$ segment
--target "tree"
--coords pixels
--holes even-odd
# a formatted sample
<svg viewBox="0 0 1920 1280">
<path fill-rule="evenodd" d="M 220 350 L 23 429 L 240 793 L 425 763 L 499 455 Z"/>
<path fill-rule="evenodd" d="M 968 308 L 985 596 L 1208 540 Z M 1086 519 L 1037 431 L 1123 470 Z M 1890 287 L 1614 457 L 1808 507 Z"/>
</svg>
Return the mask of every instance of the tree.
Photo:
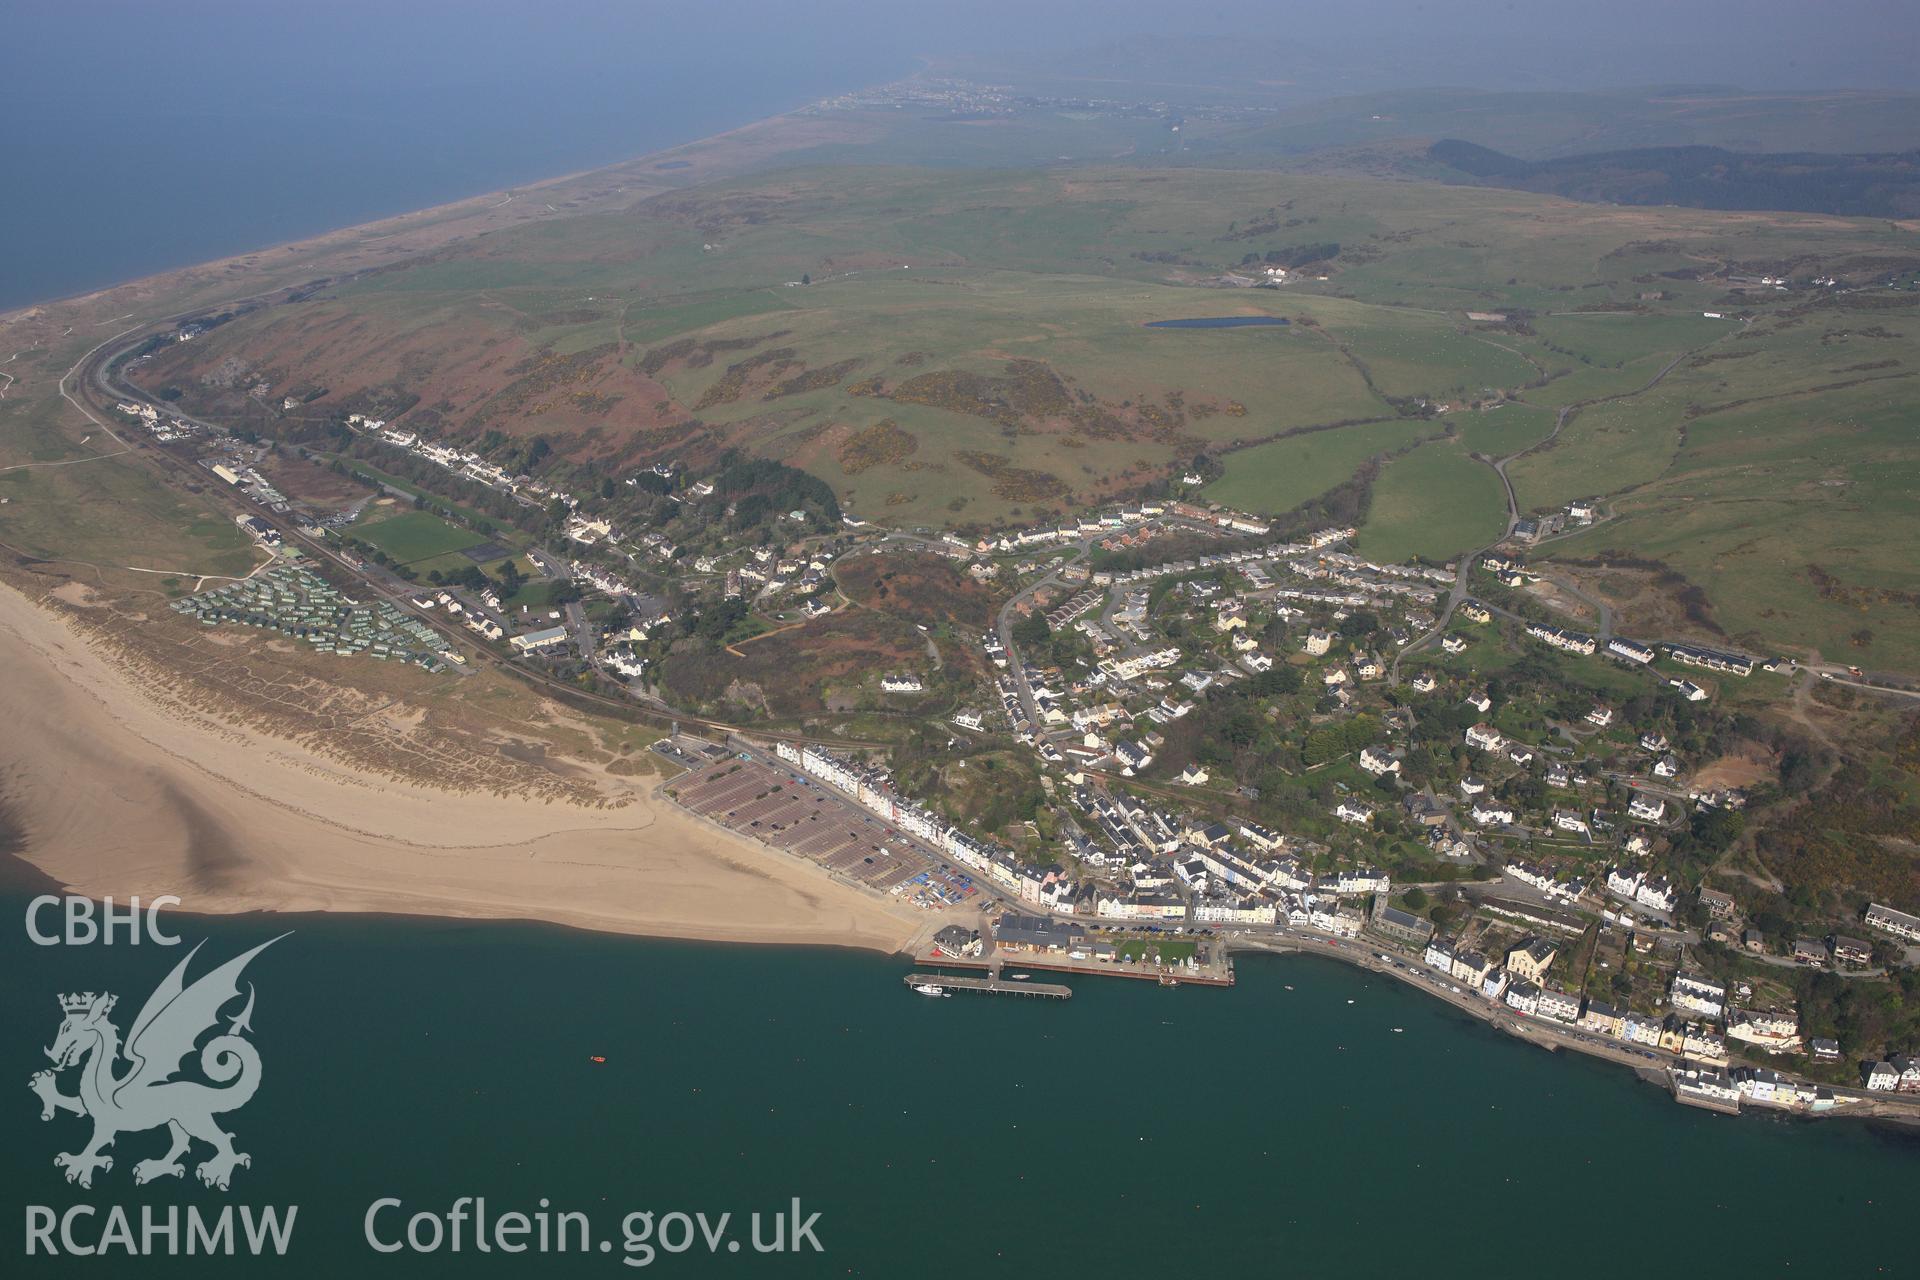
<svg viewBox="0 0 1920 1280">
<path fill-rule="evenodd" d="M 1012 628 L 1012 637 L 1016 645 L 1028 647 L 1037 647 L 1046 643 L 1052 633 L 1044 615 L 1034 611 L 1017 621 Z"/>
<path fill-rule="evenodd" d="M 1217 725 L 1218 736 L 1222 741 L 1237 747 L 1251 746 L 1257 739 L 1261 728 L 1259 719 L 1251 712 L 1242 708 L 1234 711 L 1223 717 Z"/>
<path fill-rule="evenodd" d="M 1289 664 L 1276 666 L 1254 676 L 1242 686 L 1254 697 L 1272 697 L 1296 692 L 1302 687 L 1303 679 L 1300 669 Z"/>
<path fill-rule="evenodd" d="M 811 278 L 810 273 L 803 273 L 801 280 L 801 285 L 806 286 L 811 284 Z"/>
<path fill-rule="evenodd" d="M 1722 853 L 1736 841 L 1744 830 L 1745 820 L 1743 815 L 1733 810 L 1697 808 L 1691 822 L 1691 833 L 1695 842 L 1706 853 L 1716 856 Z"/>
<path fill-rule="evenodd" d="M 1424 890 L 1416 886 L 1408 890 L 1404 896 L 1405 905 L 1410 910 L 1417 912 L 1422 910 L 1429 904 L 1429 899 Z"/>
</svg>

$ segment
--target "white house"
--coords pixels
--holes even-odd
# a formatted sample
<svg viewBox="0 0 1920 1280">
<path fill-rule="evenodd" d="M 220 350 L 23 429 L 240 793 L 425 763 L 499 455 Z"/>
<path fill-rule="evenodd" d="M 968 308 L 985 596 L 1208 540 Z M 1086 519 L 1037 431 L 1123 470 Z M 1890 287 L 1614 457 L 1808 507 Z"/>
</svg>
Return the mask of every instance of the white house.
<svg viewBox="0 0 1920 1280">
<path fill-rule="evenodd" d="M 1591 834 L 1588 823 L 1576 812 L 1565 810 L 1555 810 L 1552 816 L 1553 825 L 1560 830 L 1585 836 Z"/>
<path fill-rule="evenodd" d="M 1730 1038 L 1749 1043 L 1773 1052 L 1789 1052 L 1798 1050 L 1802 1041 L 1796 1013 L 1789 1011 L 1762 1011 L 1735 1009 L 1728 1012 L 1727 1033 Z"/>
<path fill-rule="evenodd" d="M 1370 746 L 1362 749 L 1358 761 L 1360 768 L 1371 775 L 1378 776 L 1389 774 L 1400 774 L 1402 762 L 1381 748 Z"/>
<path fill-rule="evenodd" d="M 1336 872 L 1334 883 L 1335 892 L 1341 894 L 1385 893 L 1391 890 L 1390 878 L 1384 873 L 1370 866 Z"/>
<path fill-rule="evenodd" d="M 1868 926 L 1913 941 L 1920 942 L 1920 916 L 1912 915 L 1878 903 L 1870 903 L 1865 912 L 1864 921 Z"/>
<path fill-rule="evenodd" d="M 1671 913 L 1677 904 L 1678 890 L 1665 877 L 1653 877 L 1643 881 L 1636 892 L 1634 902 L 1653 911 Z"/>
<path fill-rule="evenodd" d="M 1691 681 L 1679 678 L 1670 678 L 1667 682 L 1679 695 L 1691 702 L 1697 702 L 1707 700 L 1710 695 L 1706 689 Z"/>
<path fill-rule="evenodd" d="M 1669 992 L 1669 998 L 1674 1008 L 1712 1018 L 1720 1017 L 1724 1008 L 1726 988 L 1700 975 L 1680 970 L 1674 975 Z"/>
<path fill-rule="evenodd" d="M 565 626 L 555 626 L 514 636 L 511 641 L 512 645 L 523 652 L 535 652 L 566 644 L 568 636 Z"/>
<path fill-rule="evenodd" d="M 1475 804 L 1471 812 L 1471 817 L 1475 824 L 1483 827 L 1511 825 L 1517 817 L 1512 809 L 1503 805 L 1490 803 Z"/>
<path fill-rule="evenodd" d="M 1651 663 L 1656 655 L 1654 648 L 1619 637 L 1613 637 L 1607 647 L 1609 654 L 1622 660 L 1642 665 Z"/>
<path fill-rule="evenodd" d="M 1633 868 L 1621 866 L 1609 868 L 1606 875 L 1606 887 L 1608 892 L 1624 899 L 1633 900 L 1643 882 L 1643 873 Z"/>
<path fill-rule="evenodd" d="M 1640 794 L 1634 796 L 1629 803 L 1629 815 L 1637 819 L 1649 822 L 1658 822 L 1664 819 L 1666 812 L 1666 806 L 1664 800 L 1656 796 Z"/>
<path fill-rule="evenodd" d="M 1582 1001 L 1578 995 L 1544 986 L 1539 993 L 1537 1008 L 1538 1015 L 1571 1025 L 1579 1019 Z"/>
<path fill-rule="evenodd" d="M 1483 751 L 1496 752 L 1501 749 L 1503 739 L 1499 732 L 1491 726 L 1484 723 L 1478 723 L 1465 730 L 1464 739 L 1468 746 Z"/>
</svg>

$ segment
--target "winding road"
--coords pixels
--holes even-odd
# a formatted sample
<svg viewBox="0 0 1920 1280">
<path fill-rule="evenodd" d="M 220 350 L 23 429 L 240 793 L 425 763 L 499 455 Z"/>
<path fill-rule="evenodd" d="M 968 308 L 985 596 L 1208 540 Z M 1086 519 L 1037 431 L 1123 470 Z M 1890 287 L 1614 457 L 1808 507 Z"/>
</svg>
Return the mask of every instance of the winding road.
<svg viewBox="0 0 1920 1280">
<path fill-rule="evenodd" d="M 1480 454 L 1470 455 L 1493 469 L 1502 484 L 1508 508 L 1505 529 L 1499 538 L 1459 557 L 1455 583 L 1432 629 L 1408 643 L 1395 657 L 1389 669 L 1389 683 L 1399 684 L 1401 660 L 1431 643 L 1445 632 L 1457 607 L 1468 595 L 1467 587 L 1473 566 L 1489 551 L 1510 539 L 1521 517 L 1516 492 L 1506 469 L 1512 462 L 1553 445 L 1570 419 L 1581 410 L 1633 398 L 1652 390 L 1685 361 L 1743 331 L 1752 322 L 1743 320 L 1740 330 L 1730 330 L 1707 342 L 1679 353 L 1640 387 L 1618 394 L 1569 403 L 1558 408 L 1553 426 L 1546 436 L 1513 453 L 1495 460 Z M 1602 643 L 1611 635 L 1611 610 L 1584 592 L 1565 583 L 1557 583 L 1599 610 Z"/>
</svg>

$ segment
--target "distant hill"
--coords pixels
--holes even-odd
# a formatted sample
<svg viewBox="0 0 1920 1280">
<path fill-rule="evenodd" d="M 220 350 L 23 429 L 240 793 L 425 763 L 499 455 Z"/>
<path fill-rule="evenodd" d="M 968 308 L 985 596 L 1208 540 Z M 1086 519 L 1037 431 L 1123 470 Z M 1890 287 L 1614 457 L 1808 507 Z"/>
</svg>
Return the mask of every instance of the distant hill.
<svg viewBox="0 0 1920 1280">
<path fill-rule="evenodd" d="M 1418 88 L 1281 103 L 1274 110 L 1216 121 L 1190 116 L 1176 162 L 1227 167 L 1265 167 L 1323 149 L 1392 146 L 1409 140 L 1466 139 L 1521 158 L 1543 160 L 1649 147 L 1718 147 L 1749 154 L 1807 151 L 1825 153 L 1896 152 L 1920 145 L 1920 93 L 1838 91 L 1823 93 L 1758 92 L 1720 86 L 1670 85 L 1632 90 L 1503 92 L 1455 88 Z M 1165 89 L 1168 102 L 1190 104 L 1192 96 Z M 1107 96 L 1129 100 L 1118 85 L 1101 85 Z M 1064 82 L 1054 91 L 1093 92 Z"/>
<path fill-rule="evenodd" d="M 1655 147 L 1574 155 L 1537 161 L 1518 158 L 1471 142 L 1445 138 L 1428 147 L 1426 157 L 1440 166 L 1439 180 L 1526 190 L 1578 200 L 1637 205 L 1669 205 L 1727 210 L 1788 210 L 1852 216 L 1920 217 L 1920 150 L 1875 154 L 1743 153 L 1710 146 Z"/>
</svg>

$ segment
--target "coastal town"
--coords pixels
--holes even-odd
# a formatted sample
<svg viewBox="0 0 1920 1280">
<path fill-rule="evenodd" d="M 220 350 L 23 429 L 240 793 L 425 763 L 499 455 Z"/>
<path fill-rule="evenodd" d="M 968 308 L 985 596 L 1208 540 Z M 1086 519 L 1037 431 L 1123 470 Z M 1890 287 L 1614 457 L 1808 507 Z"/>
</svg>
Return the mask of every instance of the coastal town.
<svg viewBox="0 0 1920 1280">
<path fill-rule="evenodd" d="M 155 6 L 38 6 L 8 25 L 15 161 L 0 331 L 0 892 L 16 919 L 3 1004 L 23 1043 L 5 1130 L 26 1274 L 64 1275 L 115 1250 L 178 1272 L 222 1251 L 251 1274 L 466 1274 L 538 1260 L 541 1276 L 774 1269 L 850 1277 L 1059 1264 L 1102 1276 L 1340 1270 L 1351 1280 L 1486 1265 L 1515 1207 L 1546 1186 L 1631 1242 L 1548 1265 L 1603 1280 L 1655 1254 L 1707 1275 L 1897 1273 L 1914 1248 L 1905 1205 L 1920 1138 L 1920 350 L 1920 5 L 1448 5 L 660 6 L 503 0 L 472 6 Z M 1792 1234 L 1768 1219 L 1749 1169 L 1813 1206 Z M 106 58 L 173 92 L 125 111 Z M 1442 1178 L 1504 1203 L 1497 1217 L 1435 1193 Z"/>
<path fill-rule="evenodd" d="M 1792 919 L 1713 870 L 1769 781 L 1734 749 L 1755 699 L 1784 698 L 1802 676 L 1859 684 L 1859 671 L 1613 630 L 1611 615 L 1529 554 L 1610 514 L 1593 500 L 1517 516 L 1498 543 L 1447 563 L 1371 561 L 1356 528 L 1283 522 L 1208 500 L 1202 463 L 1132 498 L 1070 517 L 995 529 L 897 528 L 855 515 L 804 471 L 731 455 L 697 468 L 668 460 L 572 486 L 521 440 L 451 444 L 364 410 L 313 420 L 299 397 L 260 383 L 248 392 L 278 434 L 218 427 L 138 392 L 136 354 L 113 385 L 120 414 L 228 502 L 264 560 L 250 578 L 183 594 L 170 606 L 183 620 L 275 630 L 332 659 L 395 659 L 453 681 L 486 660 L 674 722 L 657 746 L 669 798 L 700 817 L 867 892 L 909 902 L 929 917 L 915 959 L 927 968 L 1091 973 L 1191 985 L 1231 985 L 1235 954 L 1308 950 L 1391 974 L 1521 1037 L 1633 1065 L 1694 1106 L 1920 1114 L 1920 1046 L 1868 1041 L 1833 1012 L 1845 992 L 1920 964 L 1920 917 L 1881 901 L 1830 904 Z M 848 591 L 861 571 L 897 584 L 952 583 L 992 603 L 986 626 L 929 614 L 918 655 L 844 679 L 835 696 L 854 724 L 913 723 L 926 762 L 902 774 L 889 741 L 798 723 L 759 726 L 676 683 L 687 653 L 737 655 L 764 636 L 828 626 L 874 606 Z M 1018 807 L 985 819 L 967 767 L 1018 789 Z"/>
</svg>

